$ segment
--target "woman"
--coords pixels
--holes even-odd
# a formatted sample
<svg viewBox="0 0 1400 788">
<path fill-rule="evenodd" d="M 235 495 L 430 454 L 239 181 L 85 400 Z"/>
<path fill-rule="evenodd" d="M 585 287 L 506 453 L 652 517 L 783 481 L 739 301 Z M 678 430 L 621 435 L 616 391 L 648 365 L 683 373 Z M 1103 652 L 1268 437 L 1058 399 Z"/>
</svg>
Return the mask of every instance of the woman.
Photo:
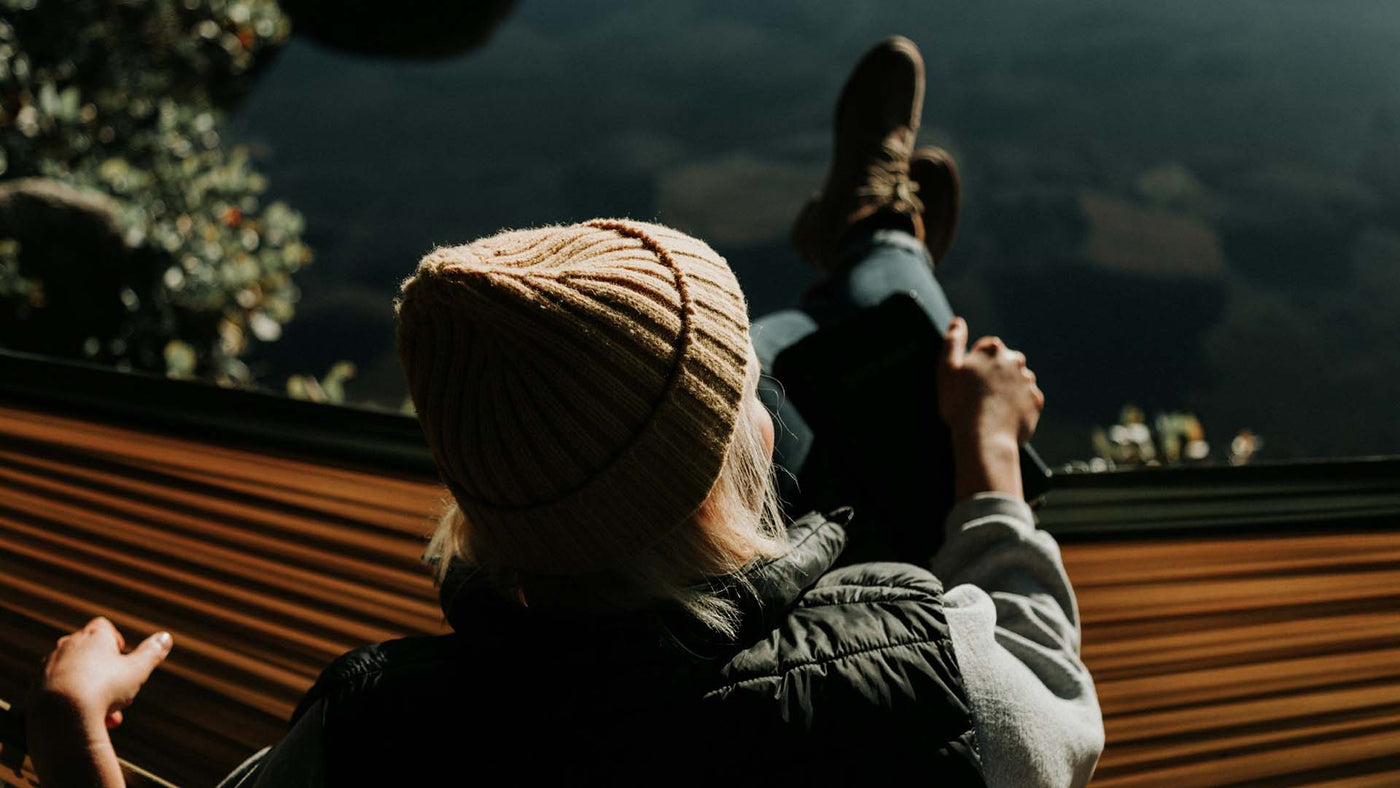
<svg viewBox="0 0 1400 788">
<path fill-rule="evenodd" d="M 911 41 L 892 38 L 873 49 L 851 75 L 838 105 L 835 158 L 824 189 L 803 211 L 793 232 L 800 251 L 829 275 L 798 310 L 749 325 L 744 298 L 726 262 L 704 243 L 669 228 L 621 219 L 516 231 L 429 253 L 401 290 L 399 344 L 410 391 L 441 476 L 456 500 L 429 544 L 453 635 L 399 640 L 355 650 L 332 663 L 302 701 L 286 739 L 225 782 L 241 785 L 401 784 L 497 779 L 591 782 L 925 778 L 957 785 L 1062 785 L 1087 783 L 1102 745 L 1102 725 L 1091 679 L 1078 657 L 1078 613 L 1053 539 L 1037 530 L 1022 497 L 1017 448 L 1033 432 L 1044 401 L 1023 356 L 991 337 L 968 346 L 967 325 L 952 317 L 931 270 L 952 239 L 959 197 L 956 171 L 944 152 L 913 150 L 923 92 L 922 62 Z M 939 410 L 953 434 L 957 499 L 938 555 L 835 568 L 852 511 L 814 512 L 785 524 L 773 487 L 774 423 L 760 396 L 761 370 L 787 344 L 827 322 L 911 289 L 948 334 L 939 360 Z M 115 774 L 103 720 L 125 707 L 170 645 L 155 638 L 124 657 L 116 630 L 99 621 L 59 642 L 36 700 L 32 751 L 47 785 L 76 777 L 90 785 Z M 786 433 L 781 457 L 792 471 L 805 452 Z M 65 740 L 81 742 L 90 757 L 65 760 Z"/>
</svg>

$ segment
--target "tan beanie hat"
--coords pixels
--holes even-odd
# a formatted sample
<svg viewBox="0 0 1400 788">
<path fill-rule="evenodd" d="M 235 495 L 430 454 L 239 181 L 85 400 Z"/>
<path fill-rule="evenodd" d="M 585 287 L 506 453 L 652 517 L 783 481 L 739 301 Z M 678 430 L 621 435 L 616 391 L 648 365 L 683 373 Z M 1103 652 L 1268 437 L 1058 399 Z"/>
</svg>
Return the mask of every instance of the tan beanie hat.
<svg viewBox="0 0 1400 788">
<path fill-rule="evenodd" d="M 717 478 L 737 423 L 750 355 L 746 302 L 728 263 L 703 242 L 667 227 L 627 220 L 595 220 L 581 224 L 504 232 L 466 245 L 436 249 L 423 258 L 413 276 L 404 282 L 399 303 L 399 350 L 414 405 L 441 474 L 469 522 L 471 550 L 492 566 L 546 574 L 574 574 L 612 567 L 659 539 L 695 512 Z"/>
</svg>

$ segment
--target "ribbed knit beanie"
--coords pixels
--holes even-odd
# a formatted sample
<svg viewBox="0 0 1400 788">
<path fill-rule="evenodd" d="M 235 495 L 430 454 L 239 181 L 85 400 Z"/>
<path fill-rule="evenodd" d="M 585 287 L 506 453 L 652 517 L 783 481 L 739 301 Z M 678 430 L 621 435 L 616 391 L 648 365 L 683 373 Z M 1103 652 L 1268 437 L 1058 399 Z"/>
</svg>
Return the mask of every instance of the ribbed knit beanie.
<svg viewBox="0 0 1400 788">
<path fill-rule="evenodd" d="M 668 227 L 626 220 L 595 220 L 581 224 L 504 232 L 466 245 L 435 249 L 421 260 L 414 275 L 403 283 L 399 304 L 399 351 L 417 414 L 441 475 L 467 519 L 472 552 L 492 566 L 545 574 L 576 574 L 615 567 L 680 525 L 697 510 L 717 478 L 735 430 L 750 358 L 746 302 L 728 263 L 704 243 Z"/>
</svg>

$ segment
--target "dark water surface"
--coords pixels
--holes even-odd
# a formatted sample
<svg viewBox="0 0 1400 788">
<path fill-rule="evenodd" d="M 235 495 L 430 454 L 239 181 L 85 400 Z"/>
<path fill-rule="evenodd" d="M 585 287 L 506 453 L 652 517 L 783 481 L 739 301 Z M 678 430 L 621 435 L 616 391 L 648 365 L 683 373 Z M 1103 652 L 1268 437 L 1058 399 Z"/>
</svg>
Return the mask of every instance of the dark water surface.
<svg viewBox="0 0 1400 788">
<path fill-rule="evenodd" d="M 800 202 L 820 184 L 829 150 L 831 109 L 846 72 L 866 48 L 889 33 L 910 35 L 925 51 L 930 80 L 921 138 L 951 148 L 963 166 L 967 209 L 958 244 L 937 271 L 976 333 L 997 333 L 1027 352 L 1050 401 L 1037 444 L 1054 463 L 1089 457 L 1091 426 L 1113 423 L 1123 404 L 1198 413 L 1218 453 L 1240 427 L 1264 436 L 1263 459 L 1400 452 L 1400 168 L 1400 6 L 1390 0 L 1129 2 L 1008 0 L 996 2 L 600 2 L 524 0 L 483 49 L 430 64 L 351 58 L 296 38 L 274 63 L 234 121 L 233 138 L 257 147 L 272 193 L 305 213 L 317 263 L 300 277 L 304 298 L 283 339 L 250 360 L 272 385 L 293 373 L 323 374 L 337 359 L 354 360 L 361 373 L 346 388 L 353 400 L 396 407 L 403 399 L 393 347 L 392 294 L 423 252 L 508 227 L 623 215 L 668 223 L 707 239 L 735 265 L 756 313 L 789 305 L 813 276 L 786 247 L 786 229 Z"/>
</svg>

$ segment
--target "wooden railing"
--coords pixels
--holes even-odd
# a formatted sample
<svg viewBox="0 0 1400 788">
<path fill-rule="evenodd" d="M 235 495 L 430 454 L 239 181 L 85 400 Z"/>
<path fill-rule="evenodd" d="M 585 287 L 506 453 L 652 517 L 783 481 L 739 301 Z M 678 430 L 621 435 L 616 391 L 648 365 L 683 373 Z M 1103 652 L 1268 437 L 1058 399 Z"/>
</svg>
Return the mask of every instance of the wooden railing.
<svg viewBox="0 0 1400 788">
<path fill-rule="evenodd" d="M 354 646 L 402 635 L 443 631 L 431 586 L 417 559 L 444 494 L 431 478 L 426 453 L 406 448 L 412 425 L 365 413 L 366 433 L 390 436 L 383 454 L 362 440 L 337 458 L 333 432 L 355 429 L 354 411 L 306 410 L 281 402 L 245 414 L 246 432 L 222 397 L 261 407 L 246 394 L 102 378 L 109 386 L 175 387 L 171 421 L 128 427 L 119 415 L 22 391 L 7 400 L 0 374 L 0 697 L 18 698 L 57 637 L 97 614 L 107 615 L 134 641 L 161 627 L 174 632 L 176 647 L 115 736 L 122 755 L 181 785 L 211 785 L 249 754 L 282 736 L 291 707 L 328 659 Z M 1400 461 L 1059 477 L 1041 512 L 1042 525 L 1060 538 L 1083 620 L 1083 654 L 1097 682 L 1109 740 L 1094 783 L 1100 786 L 1269 784 L 1398 785 L 1400 775 Z M 119 405 L 129 393 L 106 388 L 101 402 Z M 289 421 L 269 425 L 268 410 L 289 409 Z M 214 426 L 201 431 L 200 410 L 220 413 Z"/>
</svg>

